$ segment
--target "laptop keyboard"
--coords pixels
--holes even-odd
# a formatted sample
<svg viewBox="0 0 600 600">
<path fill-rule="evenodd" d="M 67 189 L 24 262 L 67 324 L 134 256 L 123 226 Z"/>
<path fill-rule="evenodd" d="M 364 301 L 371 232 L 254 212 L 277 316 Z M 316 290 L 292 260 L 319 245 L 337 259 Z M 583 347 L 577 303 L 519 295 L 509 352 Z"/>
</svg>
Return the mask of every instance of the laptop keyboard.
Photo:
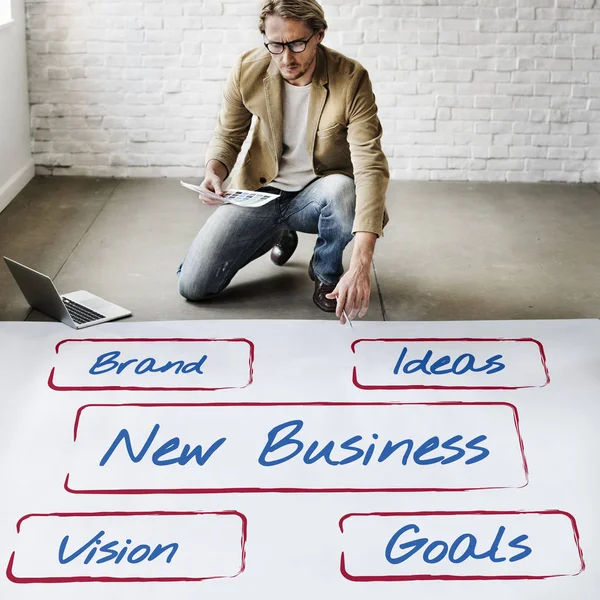
<svg viewBox="0 0 600 600">
<path fill-rule="evenodd" d="M 63 297 L 62 299 L 67 310 L 75 323 L 80 324 L 86 323 L 100 319 L 105 318 L 105 316 L 67 298 Z"/>
</svg>

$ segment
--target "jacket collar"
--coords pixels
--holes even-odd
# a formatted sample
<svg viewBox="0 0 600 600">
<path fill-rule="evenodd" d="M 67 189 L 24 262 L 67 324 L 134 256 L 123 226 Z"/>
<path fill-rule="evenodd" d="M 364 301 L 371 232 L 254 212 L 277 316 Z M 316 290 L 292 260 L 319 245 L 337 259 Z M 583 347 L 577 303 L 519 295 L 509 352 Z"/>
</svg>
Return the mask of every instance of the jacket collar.
<svg viewBox="0 0 600 600">
<path fill-rule="evenodd" d="M 317 60 L 315 70 L 313 76 L 312 83 L 316 86 L 323 86 L 327 85 L 328 81 L 327 56 L 326 56 L 324 47 L 319 43 L 317 50 Z"/>
</svg>

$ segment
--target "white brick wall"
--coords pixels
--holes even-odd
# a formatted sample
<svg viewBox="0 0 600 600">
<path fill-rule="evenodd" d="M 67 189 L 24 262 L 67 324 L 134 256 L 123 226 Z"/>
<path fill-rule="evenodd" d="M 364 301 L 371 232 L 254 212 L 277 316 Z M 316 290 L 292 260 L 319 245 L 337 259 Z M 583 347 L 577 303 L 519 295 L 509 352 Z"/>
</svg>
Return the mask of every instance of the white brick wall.
<svg viewBox="0 0 600 600">
<path fill-rule="evenodd" d="M 325 44 L 361 61 L 369 70 L 374 85 L 384 130 L 384 144 L 393 178 L 493 181 L 541 181 L 600 182 L 600 1 L 594 0 L 330 0 L 322 2 L 330 25 Z M 257 28 L 258 1 L 216 0 L 27 0 L 30 93 L 34 154 L 39 173 L 109 176 L 201 176 L 206 145 L 211 136 L 220 102 L 221 87 L 236 54 L 261 43 Z"/>
</svg>

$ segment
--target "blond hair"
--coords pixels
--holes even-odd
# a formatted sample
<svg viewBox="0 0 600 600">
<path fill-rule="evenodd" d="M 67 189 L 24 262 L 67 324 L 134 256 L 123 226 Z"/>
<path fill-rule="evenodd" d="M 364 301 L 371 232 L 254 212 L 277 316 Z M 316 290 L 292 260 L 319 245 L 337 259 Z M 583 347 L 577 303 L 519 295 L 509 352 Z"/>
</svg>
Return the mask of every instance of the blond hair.
<svg viewBox="0 0 600 600">
<path fill-rule="evenodd" d="M 295 20 L 304 22 L 312 31 L 316 32 L 322 30 L 326 30 L 328 26 L 325 17 L 323 9 L 319 3 L 315 0 L 263 0 L 259 17 L 259 30 L 263 35 L 265 32 L 265 20 L 267 16 L 274 15 L 284 18 L 290 18 Z"/>
</svg>

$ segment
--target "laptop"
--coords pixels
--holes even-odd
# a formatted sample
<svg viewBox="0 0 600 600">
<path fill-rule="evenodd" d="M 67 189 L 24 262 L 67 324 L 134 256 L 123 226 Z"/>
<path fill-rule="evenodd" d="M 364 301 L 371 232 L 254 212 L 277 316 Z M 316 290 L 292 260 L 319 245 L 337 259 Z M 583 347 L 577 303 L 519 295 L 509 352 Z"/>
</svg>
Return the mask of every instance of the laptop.
<svg viewBox="0 0 600 600">
<path fill-rule="evenodd" d="M 30 306 L 51 317 L 75 329 L 80 329 L 132 315 L 130 311 L 83 290 L 62 295 L 58 291 L 49 277 L 4 256 L 4 260 Z"/>
</svg>

